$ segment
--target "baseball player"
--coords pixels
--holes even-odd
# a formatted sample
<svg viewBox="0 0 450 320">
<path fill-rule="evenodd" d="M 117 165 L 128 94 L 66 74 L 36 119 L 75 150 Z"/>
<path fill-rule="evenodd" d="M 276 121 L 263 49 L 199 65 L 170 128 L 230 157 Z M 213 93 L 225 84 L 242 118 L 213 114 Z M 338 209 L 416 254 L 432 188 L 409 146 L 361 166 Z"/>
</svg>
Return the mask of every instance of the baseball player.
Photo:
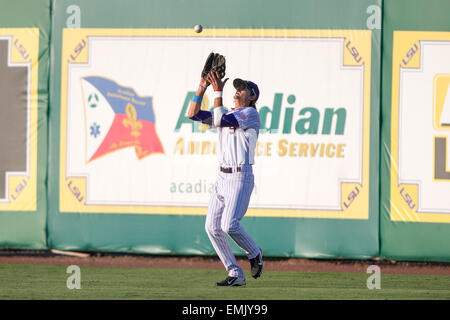
<svg viewBox="0 0 450 320">
<path fill-rule="evenodd" d="M 259 96 L 258 86 L 254 82 L 236 79 L 232 82 L 236 90 L 234 97 L 235 108 L 228 112 L 222 105 L 222 94 L 224 86 L 228 78 L 223 81 L 217 72 L 211 70 L 206 79 L 201 78 L 199 87 L 190 105 L 187 116 L 194 121 L 200 121 L 218 130 L 218 157 L 220 165 L 220 169 L 209 204 L 205 225 L 205 229 L 216 252 L 228 272 L 226 279 L 215 284 L 219 286 L 242 286 L 246 284 L 246 279 L 233 254 L 226 235 L 227 233 L 246 254 L 250 261 L 251 269 L 251 274 L 255 279 L 260 277 L 263 268 L 262 251 L 239 223 L 247 210 L 254 185 L 254 177 L 252 169 L 254 162 L 255 149 L 260 127 L 260 119 L 255 103 Z M 210 83 L 214 90 L 214 107 L 213 111 L 200 110 L 202 98 Z"/>
</svg>

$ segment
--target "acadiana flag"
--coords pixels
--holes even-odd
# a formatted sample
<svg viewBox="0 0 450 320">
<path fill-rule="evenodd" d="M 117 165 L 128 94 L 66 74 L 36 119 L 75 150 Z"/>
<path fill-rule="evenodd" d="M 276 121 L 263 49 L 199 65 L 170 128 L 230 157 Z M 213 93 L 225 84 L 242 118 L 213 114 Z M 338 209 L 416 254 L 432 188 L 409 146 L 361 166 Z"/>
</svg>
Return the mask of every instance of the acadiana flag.
<svg viewBox="0 0 450 320">
<path fill-rule="evenodd" d="M 85 107 L 86 123 L 86 161 L 89 162 L 114 151 L 129 147 L 134 147 L 138 159 L 142 159 L 147 156 L 153 153 L 164 153 L 163 147 L 155 129 L 155 118 L 153 110 L 152 97 L 139 97 L 133 89 L 121 86 L 111 80 L 101 77 L 91 76 L 82 78 L 82 82 L 83 98 Z"/>
</svg>

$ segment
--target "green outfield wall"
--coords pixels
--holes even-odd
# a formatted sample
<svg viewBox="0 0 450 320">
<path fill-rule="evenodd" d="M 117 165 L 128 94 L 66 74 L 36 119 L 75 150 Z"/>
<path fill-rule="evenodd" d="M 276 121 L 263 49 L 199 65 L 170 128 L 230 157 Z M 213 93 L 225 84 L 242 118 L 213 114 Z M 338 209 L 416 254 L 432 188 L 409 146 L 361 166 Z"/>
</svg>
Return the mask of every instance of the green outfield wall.
<svg viewBox="0 0 450 320">
<path fill-rule="evenodd" d="M 450 242 L 449 178 L 448 174 L 449 147 L 444 148 L 449 135 L 446 112 L 450 106 L 449 84 L 450 76 L 449 52 L 450 46 L 450 22 L 447 14 L 450 9 L 450 3 L 446 1 L 385 1 L 383 27 L 382 111 L 381 168 L 381 195 L 380 216 L 381 256 L 392 259 L 449 261 Z M 445 164 L 439 168 L 439 163 Z"/>
<path fill-rule="evenodd" d="M 214 254 L 213 249 L 204 230 L 204 225 L 210 194 L 217 176 L 218 163 L 212 147 L 217 137 L 213 131 L 195 125 L 184 116 L 190 98 L 196 89 L 204 60 L 212 50 L 227 56 L 227 76 L 253 79 L 261 88 L 259 104 L 263 125 L 254 167 L 256 187 L 247 213 L 242 224 L 268 256 L 299 256 L 315 258 L 369 258 L 379 255 L 378 204 L 378 131 L 380 56 L 381 33 L 375 22 L 381 23 L 380 3 L 372 1 L 298 1 L 265 2 L 263 6 L 254 9 L 251 1 L 212 2 L 138 1 L 55 1 L 52 31 L 51 113 L 48 229 L 50 246 L 64 250 L 91 250 L 172 254 Z M 91 122 L 103 126 L 92 113 L 91 102 L 107 91 L 110 96 L 127 91 L 134 97 L 151 97 L 157 135 L 164 149 L 141 158 L 135 146 L 99 152 L 91 133 Z M 301 115 L 309 108 L 319 117 L 308 133 L 302 128 Z M 346 118 L 324 124 L 326 108 L 346 112 Z M 224 105 L 232 105 L 233 88 L 227 88 Z M 301 145 L 316 149 L 315 154 L 299 154 Z M 193 25 L 203 24 L 204 31 L 197 35 L 193 30 Z M 213 17 L 208 13 L 212 7 L 224 14 Z M 121 104 L 126 97 L 121 96 L 108 102 Z M 67 28 L 68 23 L 75 24 L 77 28 Z M 239 254 L 243 253 L 236 246 L 232 249 Z M 311 81 L 319 87 L 311 90 Z M 375 13 L 367 8 L 375 5 Z M 316 179 L 315 174 L 322 176 L 324 180 Z"/>
<path fill-rule="evenodd" d="M 11 53 L 6 65 L 13 74 L 29 72 L 27 91 L 11 82 L 0 87 L 4 91 L 30 92 L 27 112 L 16 112 L 13 117 L 26 121 L 23 129 L 6 127 L 7 103 L 1 104 L 3 131 L 11 137 L 0 140 L 5 155 L 0 167 L 0 247 L 51 248 L 62 250 L 194 255 L 215 255 L 204 228 L 208 204 L 218 173 L 217 132 L 186 117 L 187 108 L 197 88 L 204 61 L 210 52 L 219 52 L 227 58 L 227 77 L 248 79 L 258 83 L 261 93 L 257 103 L 261 124 L 254 164 L 255 185 L 248 210 L 241 223 L 267 256 L 330 259 L 367 259 L 378 257 L 393 259 L 449 261 L 450 206 L 449 157 L 447 140 L 450 115 L 448 48 L 449 34 L 445 1 L 314 0 L 259 1 L 256 7 L 254 1 L 105 1 L 24 1 L 10 8 L 0 22 L 0 50 Z M 224 88 L 224 107 L 232 108 L 234 90 L 230 82 Z M 208 111 L 213 105 L 213 93 L 207 90 L 201 108 Z M 30 164 L 22 169 L 13 167 L 23 158 Z M 24 99 L 12 100 L 21 111 Z M 233 252 L 242 256 L 242 250 L 232 243 Z M 201 34 L 193 31 L 196 24 L 204 26 Z M 416 17 L 426 6 L 427 18 Z M 21 12 L 26 6 L 35 8 L 32 20 L 30 10 Z M 17 140 L 16 130 L 25 138 Z M 222 14 L 211 15 L 211 9 Z"/>
<path fill-rule="evenodd" d="M 47 217 L 47 148 L 48 130 L 47 125 L 49 61 L 50 21 L 50 0 L 24 1 L 1 1 L 0 5 L 0 94 L 2 98 L 0 104 L 0 241 L 1 247 L 42 249 L 47 247 L 46 221 Z"/>
</svg>

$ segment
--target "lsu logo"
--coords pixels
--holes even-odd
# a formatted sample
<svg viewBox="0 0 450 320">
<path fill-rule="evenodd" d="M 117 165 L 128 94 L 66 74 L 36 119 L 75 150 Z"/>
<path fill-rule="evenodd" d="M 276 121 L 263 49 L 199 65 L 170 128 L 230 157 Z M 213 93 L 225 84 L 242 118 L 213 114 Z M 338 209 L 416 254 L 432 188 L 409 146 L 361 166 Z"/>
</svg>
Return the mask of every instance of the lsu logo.
<svg viewBox="0 0 450 320">
<path fill-rule="evenodd" d="M 90 162 L 102 156 L 118 150 L 129 147 L 134 147 L 136 152 L 136 157 L 140 160 L 154 153 L 164 153 L 163 147 L 156 131 L 152 97 L 139 97 L 133 89 L 124 87 L 111 80 L 101 77 L 92 76 L 81 79 L 85 114 L 86 142 L 86 162 Z"/>
<path fill-rule="evenodd" d="M 450 130 L 450 74 L 438 74 L 434 77 L 433 94 L 433 106 L 434 110 L 433 127 L 438 131 L 442 132 L 442 135 L 434 135 L 434 180 L 446 180 L 450 181 L 450 170 L 447 165 L 448 157 L 447 158 L 448 133 Z"/>
</svg>

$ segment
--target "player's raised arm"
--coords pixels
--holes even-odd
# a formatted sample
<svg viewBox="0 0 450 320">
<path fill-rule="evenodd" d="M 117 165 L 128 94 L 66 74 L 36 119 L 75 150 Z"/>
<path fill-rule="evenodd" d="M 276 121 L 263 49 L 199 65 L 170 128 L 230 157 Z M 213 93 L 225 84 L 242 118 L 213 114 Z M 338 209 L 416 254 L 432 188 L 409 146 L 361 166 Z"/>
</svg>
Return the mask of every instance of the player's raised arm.
<svg viewBox="0 0 450 320">
<path fill-rule="evenodd" d="M 214 125 L 217 127 L 221 126 L 221 122 L 223 115 L 227 112 L 223 106 L 222 95 L 224 87 L 229 78 L 227 78 L 222 81 L 218 73 L 213 71 L 213 72 L 209 73 L 207 77 L 208 82 L 210 82 L 214 90 Z"/>
<path fill-rule="evenodd" d="M 196 117 L 200 110 L 201 110 L 201 106 L 204 94 L 207 88 L 211 84 L 207 80 L 207 76 L 215 65 L 214 63 L 216 62 L 215 57 L 220 55 L 211 52 L 208 56 L 205 62 L 203 69 L 202 68 L 200 83 L 196 93 L 191 102 L 189 107 L 187 117 L 193 120 L 199 121 L 203 121 L 204 116 L 200 118 Z"/>
<path fill-rule="evenodd" d="M 208 82 L 210 82 L 214 90 L 214 98 L 215 96 L 214 103 L 214 108 L 220 107 L 223 106 L 222 95 L 225 84 L 228 80 L 230 78 L 226 78 L 223 82 L 218 73 L 213 71 L 213 72 L 209 73 L 207 77 Z"/>
<path fill-rule="evenodd" d="M 209 85 L 205 79 L 201 78 L 200 83 L 195 95 L 192 100 L 189 107 L 187 115 L 188 118 L 192 118 L 200 111 L 203 97 L 208 85 Z"/>
</svg>

